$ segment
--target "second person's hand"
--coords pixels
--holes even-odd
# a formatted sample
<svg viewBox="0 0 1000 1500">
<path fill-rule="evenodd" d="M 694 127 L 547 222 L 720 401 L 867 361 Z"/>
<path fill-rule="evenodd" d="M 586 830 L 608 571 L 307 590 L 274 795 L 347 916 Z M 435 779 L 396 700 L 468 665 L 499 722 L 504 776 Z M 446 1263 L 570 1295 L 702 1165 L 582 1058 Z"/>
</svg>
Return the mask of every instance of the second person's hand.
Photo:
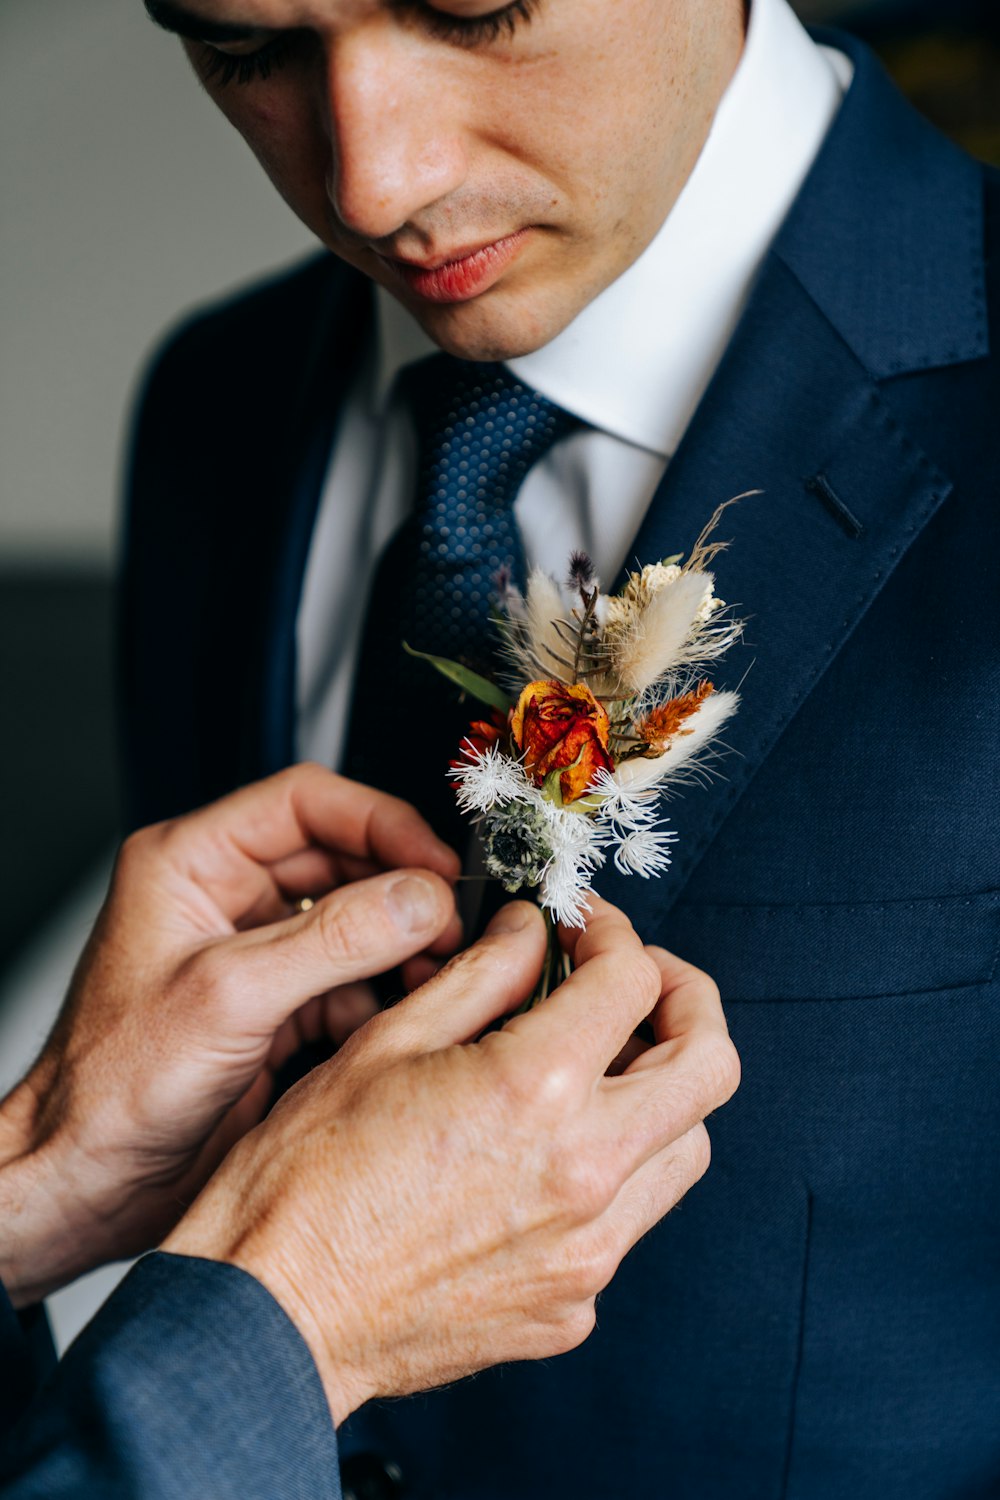
<svg viewBox="0 0 1000 1500">
<path fill-rule="evenodd" d="M 326 1036 L 340 1042 L 377 1009 L 364 980 L 425 951 L 441 956 L 453 951 L 461 935 L 451 888 L 460 862 L 407 803 L 345 780 L 318 766 L 303 764 L 184 817 L 142 831 L 125 842 L 107 900 L 81 960 L 58 1023 L 35 1066 L 0 1108 L 0 1275 L 16 1306 L 32 1302 L 105 1261 L 127 1257 L 155 1244 L 174 1223 L 230 1147 L 260 1119 L 272 1093 L 275 1069 L 305 1040 Z M 310 912 L 294 915 L 295 898 L 325 892 Z"/>
</svg>

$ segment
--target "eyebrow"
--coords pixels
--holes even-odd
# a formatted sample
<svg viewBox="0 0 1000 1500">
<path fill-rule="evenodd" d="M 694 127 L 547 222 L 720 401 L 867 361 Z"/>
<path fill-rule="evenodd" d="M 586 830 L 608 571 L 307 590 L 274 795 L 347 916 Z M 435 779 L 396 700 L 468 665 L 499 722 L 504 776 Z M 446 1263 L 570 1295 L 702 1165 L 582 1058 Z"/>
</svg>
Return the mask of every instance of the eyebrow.
<svg viewBox="0 0 1000 1500">
<path fill-rule="evenodd" d="M 144 0 L 146 9 L 151 19 L 162 29 L 191 40 L 221 43 L 234 43 L 258 36 L 268 28 L 215 22 L 186 9 L 170 0 Z"/>
</svg>

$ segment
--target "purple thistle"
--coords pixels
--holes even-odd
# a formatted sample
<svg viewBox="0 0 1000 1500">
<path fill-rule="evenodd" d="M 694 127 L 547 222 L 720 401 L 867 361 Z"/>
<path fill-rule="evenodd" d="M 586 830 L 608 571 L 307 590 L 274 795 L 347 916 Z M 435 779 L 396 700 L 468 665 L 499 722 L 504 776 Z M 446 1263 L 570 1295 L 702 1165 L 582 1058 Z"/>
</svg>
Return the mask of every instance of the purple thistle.
<svg viewBox="0 0 1000 1500">
<path fill-rule="evenodd" d="M 512 571 L 509 565 L 503 564 L 493 575 L 491 581 L 494 592 L 500 605 L 504 606 L 507 602 L 511 591 Z"/>
<path fill-rule="evenodd" d="M 571 554 L 569 566 L 568 583 L 570 587 L 578 590 L 582 595 L 593 586 L 596 580 L 596 571 L 592 560 L 588 554 L 580 549 Z"/>
</svg>

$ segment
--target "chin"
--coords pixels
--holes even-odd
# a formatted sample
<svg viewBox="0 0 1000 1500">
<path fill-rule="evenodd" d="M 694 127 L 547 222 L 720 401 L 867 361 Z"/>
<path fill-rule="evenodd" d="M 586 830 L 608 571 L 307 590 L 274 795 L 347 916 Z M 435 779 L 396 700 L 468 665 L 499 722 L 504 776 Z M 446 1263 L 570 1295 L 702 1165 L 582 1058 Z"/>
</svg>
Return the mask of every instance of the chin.
<svg viewBox="0 0 1000 1500">
<path fill-rule="evenodd" d="M 410 306 L 410 310 L 430 338 L 445 352 L 467 360 L 494 362 L 505 361 L 532 353 L 548 343 L 571 322 L 578 309 L 566 309 L 561 314 L 551 307 L 545 307 L 542 298 L 536 301 L 525 296 L 515 297 L 499 286 L 496 291 L 460 304 Z"/>
</svg>

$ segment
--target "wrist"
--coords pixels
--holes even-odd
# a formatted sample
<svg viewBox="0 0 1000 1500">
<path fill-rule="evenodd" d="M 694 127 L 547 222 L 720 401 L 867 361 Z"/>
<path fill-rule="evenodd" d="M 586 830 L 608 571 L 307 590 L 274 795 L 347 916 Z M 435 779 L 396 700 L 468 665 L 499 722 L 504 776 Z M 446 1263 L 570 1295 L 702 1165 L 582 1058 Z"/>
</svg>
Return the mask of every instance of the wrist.
<svg viewBox="0 0 1000 1500">
<path fill-rule="evenodd" d="M 83 1195 L 81 1184 L 88 1178 L 86 1168 L 78 1153 L 66 1153 L 63 1131 L 50 1129 L 43 1118 L 43 1093 L 34 1074 L 21 1082 L 0 1107 L 0 1278 L 15 1309 L 35 1304 L 111 1256 L 100 1253 L 110 1215 L 100 1210 Z"/>
<path fill-rule="evenodd" d="M 33 1148 L 37 1098 L 28 1081 L 24 1079 L 0 1105 L 0 1278 L 13 1306 L 18 1309 L 40 1299 L 48 1289 L 38 1290 L 38 1237 L 36 1233 L 39 1167 Z"/>
<path fill-rule="evenodd" d="M 238 1194 L 227 1204 L 228 1195 L 218 1182 L 211 1184 L 160 1246 L 164 1252 L 231 1264 L 254 1277 L 277 1302 L 302 1337 L 316 1365 L 335 1427 L 339 1425 L 376 1392 L 360 1362 L 345 1359 L 330 1324 L 337 1321 L 335 1316 L 318 1317 L 314 1304 L 319 1300 L 325 1313 L 332 1314 L 336 1301 L 332 1292 L 330 1256 L 310 1260 L 303 1252 L 298 1233 L 294 1250 L 285 1241 L 281 1225 L 288 1223 L 279 1214 L 277 1231 L 264 1227 L 241 1227 L 240 1198 Z"/>
</svg>

